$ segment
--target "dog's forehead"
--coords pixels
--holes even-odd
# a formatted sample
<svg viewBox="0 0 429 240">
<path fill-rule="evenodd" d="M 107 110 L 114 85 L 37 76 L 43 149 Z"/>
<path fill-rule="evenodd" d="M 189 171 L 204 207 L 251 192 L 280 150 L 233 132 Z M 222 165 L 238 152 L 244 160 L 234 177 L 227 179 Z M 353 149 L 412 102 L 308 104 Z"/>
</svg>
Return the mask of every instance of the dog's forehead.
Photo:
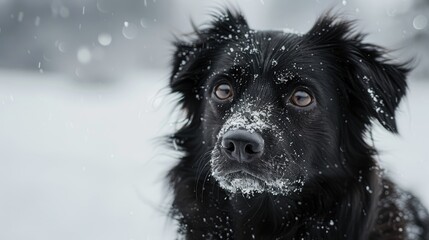
<svg viewBox="0 0 429 240">
<path fill-rule="evenodd" d="M 212 75 L 220 74 L 224 74 L 234 78 L 245 76 L 247 80 L 255 80 L 258 78 L 264 78 L 273 79 L 275 83 L 280 84 L 299 77 L 299 73 L 303 68 L 300 63 L 301 54 L 299 49 L 302 36 L 298 34 L 281 31 L 260 31 L 250 30 L 235 36 L 230 36 L 230 40 L 223 47 L 219 49 L 219 53 L 217 58 L 213 60 L 214 68 L 218 70 Z"/>
</svg>

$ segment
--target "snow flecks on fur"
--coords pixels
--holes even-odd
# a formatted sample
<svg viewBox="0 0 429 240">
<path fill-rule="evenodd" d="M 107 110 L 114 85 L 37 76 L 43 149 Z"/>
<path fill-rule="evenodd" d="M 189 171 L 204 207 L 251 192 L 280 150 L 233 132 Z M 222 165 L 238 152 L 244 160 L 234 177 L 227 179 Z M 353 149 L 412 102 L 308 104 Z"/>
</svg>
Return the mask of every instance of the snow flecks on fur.
<svg viewBox="0 0 429 240">
<path fill-rule="evenodd" d="M 244 171 L 235 173 L 225 174 L 220 170 L 220 165 L 225 164 L 220 162 L 222 158 L 219 148 L 215 147 L 212 152 L 210 162 L 212 170 L 212 175 L 218 182 L 221 187 L 231 193 L 240 193 L 249 197 L 256 193 L 268 192 L 274 195 L 286 195 L 292 192 L 296 192 L 301 190 L 304 183 L 304 179 L 290 179 L 284 176 L 288 170 L 286 165 L 281 165 L 282 169 L 275 165 L 274 158 L 281 158 L 283 162 L 289 162 L 286 156 L 273 156 L 260 160 L 273 171 L 270 177 L 262 176 L 257 177 Z M 231 109 L 226 120 L 217 136 L 217 146 L 221 142 L 223 135 L 227 132 L 233 130 L 244 129 L 251 133 L 255 132 L 260 133 L 268 131 L 272 132 L 274 136 L 276 136 L 278 141 L 284 141 L 281 132 L 276 124 L 270 121 L 270 119 L 274 106 L 270 105 L 260 106 L 256 105 L 252 100 L 241 104 L 236 107 Z"/>
<path fill-rule="evenodd" d="M 274 59 L 271 61 L 271 66 L 275 67 L 276 66 L 278 65 L 278 61 Z"/>
<path fill-rule="evenodd" d="M 419 222 L 426 221 L 429 217 L 427 212 L 423 205 L 409 193 L 400 189 L 391 189 L 388 185 L 384 185 L 383 190 L 386 197 L 382 201 L 380 205 L 387 208 L 392 204 L 397 211 L 388 213 L 391 221 L 398 224 L 394 229 L 398 234 L 405 237 L 405 239 L 423 240 L 422 235 L 424 230 L 420 225 L 419 227 Z"/>
<path fill-rule="evenodd" d="M 367 76 L 363 76 L 363 78 L 362 78 L 364 81 L 368 86 L 367 91 L 374 104 L 376 107 L 376 111 L 379 112 L 383 113 L 382 109 L 380 108 L 385 106 L 383 101 L 375 92 L 373 88 L 369 87 L 369 81 L 370 81 L 368 77 Z"/>
<path fill-rule="evenodd" d="M 251 102 L 240 105 L 240 106 L 234 109 L 231 109 L 231 114 L 226 121 L 222 127 L 217 137 L 218 141 L 227 131 L 232 130 L 242 129 L 247 130 L 252 133 L 256 131 L 256 132 L 260 132 L 264 130 L 271 129 L 273 130 L 278 128 L 274 124 L 269 122 L 269 117 L 270 117 L 273 106 L 271 105 L 264 106 L 257 110 L 252 110 L 255 108 L 255 104 Z"/>
<path fill-rule="evenodd" d="M 385 111 L 386 105 L 382 97 L 377 94 L 375 89 L 370 85 L 371 80 L 369 77 L 364 75 L 363 77 L 362 75 L 362 79 L 366 86 L 365 90 L 368 94 L 373 103 L 373 107 L 378 115 L 383 116 L 384 116 L 385 119 L 389 119 L 393 120 L 394 116 L 391 115 Z M 387 122 L 384 120 L 380 120 L 380 122 L 383 126 L 387 126 Z"/>
<path fill-rule="evenodd" d="M 405 227 L 405 229 L 398 229 L 398 231 L 404 231 L 406 236 L 407 236 L 407 239 L 421 239 L 418 237 L 422 235 L 423 229 L 419 227 L 416 221 L 417 220 L 414 215 L 409 209 L 411 209 L 406 205 L 409 204 L 414 204 L 414 202 L 409 202 L 412 201 L 412 197 L 409 193 L 403 192 L 402 192 L 398 194 L 398 196 L 394 199 L 395 205 L 399 208 L 400 212 L 398 217 L 396 218 L 403 218 L 407 223 Z M 417 208 L 417 205 L 412 207 Z"/>
<path fill-rule="evenodd" d="M 259 193 L 269 193 L 273 195 L 282 195 L 286 196 L 292 193 L 301 192 L 305 182 L 305 178 L 290 179 L 285 177 L 284 175 L 280 177 L 262 180 L 261 178 L 258 178 L 244 172 L 234 173 L 229 174 L 225 175 L 220 171 L 219 171 L 215 161 L 218 161 L 220 156 L 220 152 L 218 148 L 215 148 L 212 153 L 212 157 L 211 161 L 212 167 L 212 175 L 218 182 L 220 187 L 224 189 L 231 194 L 241 194 L 246 197 L 250 198 Z M 283 169 L 284 173 L 288 170 Z"/>
<path fill-rule="evenodd" d="M 298 72 L 292 71 L 286 69 L 281 72 L 276 74 L 276 78 L 274 80 L 276 84 L 284 84 L 291 80 L 293 80 L 295 78 L 299 78 Z M 295 67 L 297 66 L 295 65 L 294 65 Z"/>
<path fill-rule="evenodd" d="M 254 194 L 263 193 L 269 193 L 273 195 L 287 195 L 293 192 L 299 192 L 304 184 L 304 181 L 301 179 L 294 180 L 286 179 L 277 179 L 269 181 L 263 181 L 259 179 L 250 176 L 248 177 L 243 177 L 241 176 L 237 178 L 230 178 L 220 177 L 218 180 L 221 187 L 229 192 L 233 194 L 239 193 L 245 196 L 251 198 Z"/>
</svg>

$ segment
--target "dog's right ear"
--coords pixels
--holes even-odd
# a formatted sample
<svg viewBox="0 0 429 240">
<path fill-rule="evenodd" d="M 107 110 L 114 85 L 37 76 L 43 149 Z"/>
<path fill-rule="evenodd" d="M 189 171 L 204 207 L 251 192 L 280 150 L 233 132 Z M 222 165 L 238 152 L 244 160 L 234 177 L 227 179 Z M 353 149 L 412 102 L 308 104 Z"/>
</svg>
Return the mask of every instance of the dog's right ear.
<svg viewBox="0 0 429 240">
<path fill-rule="evenodd" d="M 176 50 L 173 57 L 173 67 L 170 79 L 170 87 L 173 93 L 179 93 L 181 96 L 180 103 L 183 109 L 187 110 L 188 114 L 192 104 L 197 100 L 198 86 L 199 81 L 205 73 L 204 69 L 207 69 L 207 65 L 204 60 L 203 47 L 202 45 L 196 41 L 191 43 L 181 42 L 175 42 Z"/>
<path fill-rule="evenodd" d="M 192 107 L 196 105 L 201 98 L 201 88 L 203 80 L 207 78 L 211 71 L 212 65 L 218 52 L 226 43 L 239 39 L 237 35 L 244 35 L 249 29 L 246 21 L 239 11 L 226 9 L 217 13 L 213 13 L 214 20 L 209 24 L 207 28 L 201 30 L 194 27 L 194 32 L 195 38 L 187 41 L 183 41 L 179 40 L 174 43 L 176 49 L 174 53 L 172 63 L 173 67 L 170 79 L 170 87 L 173 93 L 178 93 L 182 95 L 180 102 L 183 108 L 188 114 L 188 120 L 192 115 Z"/>
</svg>

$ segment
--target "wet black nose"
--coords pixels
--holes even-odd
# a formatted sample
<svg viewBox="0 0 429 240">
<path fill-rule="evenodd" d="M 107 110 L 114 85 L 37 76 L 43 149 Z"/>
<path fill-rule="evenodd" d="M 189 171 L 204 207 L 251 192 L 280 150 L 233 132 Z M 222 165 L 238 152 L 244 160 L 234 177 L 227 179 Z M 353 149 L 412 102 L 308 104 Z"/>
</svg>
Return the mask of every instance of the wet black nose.
<svg viewBox="0 0 429 240">
<path fill-rule="evenodd" d="M 241 162 L 249 162 L 259 157 L 263 154 L 264 146 L 264 140 L 261 135 L 255 132 L 251 133 L 245 130 L 240 129 L 238 130 L 231 130 L 225 133 L 221 142 L 222 146 L 222 151 L 229 159 L 234 160 Z"/>
</svg>

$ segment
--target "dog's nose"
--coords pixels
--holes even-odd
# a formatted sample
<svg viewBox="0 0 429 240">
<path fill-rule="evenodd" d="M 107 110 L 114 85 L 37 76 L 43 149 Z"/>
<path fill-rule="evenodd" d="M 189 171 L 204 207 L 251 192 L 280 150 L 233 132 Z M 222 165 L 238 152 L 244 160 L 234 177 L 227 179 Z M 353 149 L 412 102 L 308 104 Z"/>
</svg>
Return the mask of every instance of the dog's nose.
<svg viewBox="0 0 429 240">
<path fill-rule="evenodd" d="M 249 162 L 262 155 L 264 148 L 264 140 L 260 134 L 255 132 L 251 133 L 248 131 L 239 129 L 237 130 L 231 130 L 225 133 L 222 140 L 222 149 L 224 153 L 229 159 L 234 160 L 241 162 Z"/>
</svg>

